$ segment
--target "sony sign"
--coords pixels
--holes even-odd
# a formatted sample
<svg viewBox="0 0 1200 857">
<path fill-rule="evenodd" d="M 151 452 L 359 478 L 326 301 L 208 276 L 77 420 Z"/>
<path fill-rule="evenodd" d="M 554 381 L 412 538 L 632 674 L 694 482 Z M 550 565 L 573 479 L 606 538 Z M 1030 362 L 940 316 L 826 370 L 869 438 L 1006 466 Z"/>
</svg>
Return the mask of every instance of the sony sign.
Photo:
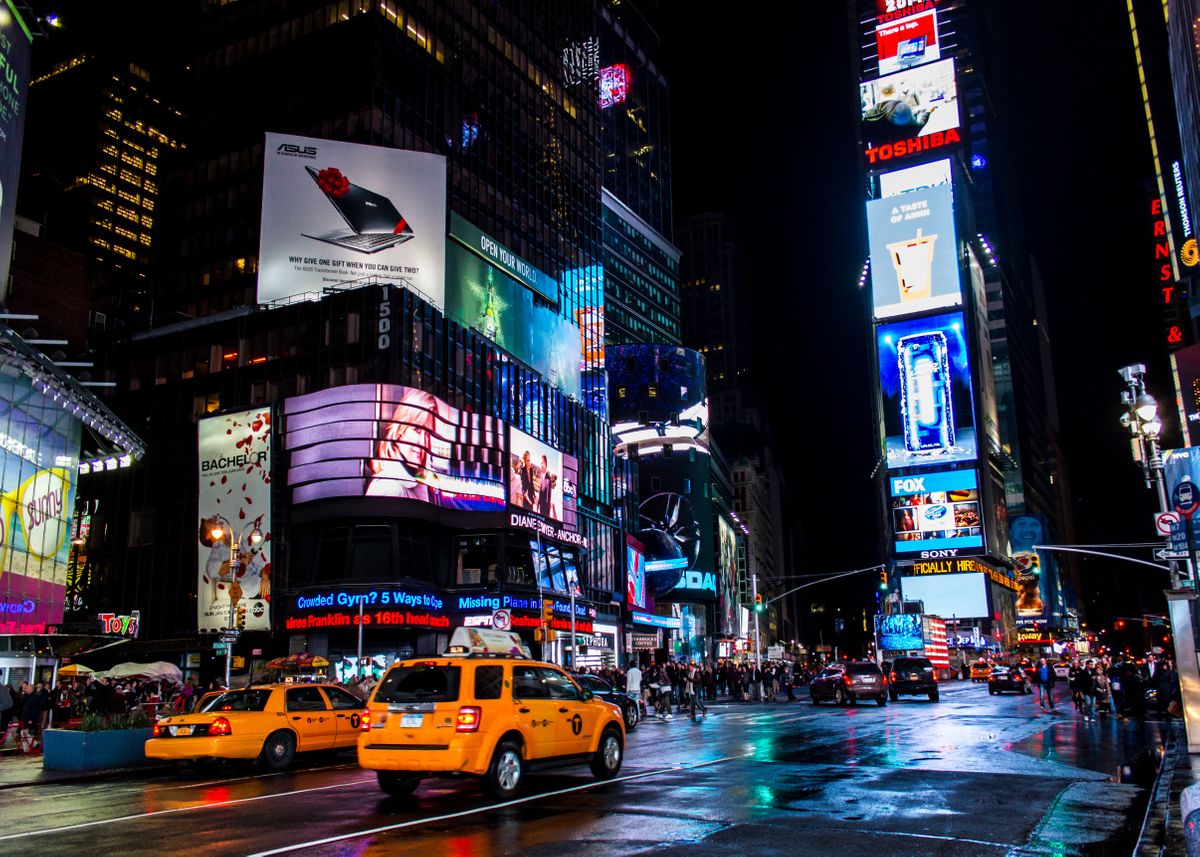
<svg viewBox="0 0 1200 857">
<path fill-rule="evenodd" d="M 937 550 L 931 550 L 921 551 L 920 555 L 922 559 L 948 558 L 953 558 L 959 556 L 959 549 L 939 549 Z"/>
</svg>

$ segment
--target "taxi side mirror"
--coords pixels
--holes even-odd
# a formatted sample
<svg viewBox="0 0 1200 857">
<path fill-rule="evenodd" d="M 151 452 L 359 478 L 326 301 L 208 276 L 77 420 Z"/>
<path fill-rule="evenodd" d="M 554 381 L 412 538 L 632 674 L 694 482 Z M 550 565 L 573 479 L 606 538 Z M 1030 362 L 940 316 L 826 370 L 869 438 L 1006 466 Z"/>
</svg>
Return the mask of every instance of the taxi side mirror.
<svg viewBox="0 0 1200 857">
<path fill-rule="evenodd" d="M 581 699 L 586 702 L 594 698 L 594 693 L 590 690 L 586 688 L 582 688 L 580 692 L 581 694 Z"/>
</svg>

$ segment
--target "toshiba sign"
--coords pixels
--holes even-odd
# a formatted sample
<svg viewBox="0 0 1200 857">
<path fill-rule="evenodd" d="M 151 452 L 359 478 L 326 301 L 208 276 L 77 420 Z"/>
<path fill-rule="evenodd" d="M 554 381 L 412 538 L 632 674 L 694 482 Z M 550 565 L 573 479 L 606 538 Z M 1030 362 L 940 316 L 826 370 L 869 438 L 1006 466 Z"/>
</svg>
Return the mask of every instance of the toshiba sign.
<svg viewBox="0 0 1200 857">
<path fill-rule="evenodd" d="M 862 130 L 867 159 L 873 165 L 941 148 L 961 142 L 959 109 L 954 59 L 945 59 L 896 72 L 860 84 L 860 98 L 862 106 Z"/>
</svg>

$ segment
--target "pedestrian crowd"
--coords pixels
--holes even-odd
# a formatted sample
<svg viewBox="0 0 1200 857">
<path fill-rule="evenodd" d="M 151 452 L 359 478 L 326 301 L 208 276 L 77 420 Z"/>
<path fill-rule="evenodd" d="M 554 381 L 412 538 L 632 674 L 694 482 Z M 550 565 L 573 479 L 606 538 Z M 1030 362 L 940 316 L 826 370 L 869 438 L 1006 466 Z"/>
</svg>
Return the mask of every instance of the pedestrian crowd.
<svg viewBox="0 0 1200 857">
<path fill-rule="evenodd" d="M 1141 660 L 1121 656 L 1065 660 L 1055 664 L 1042 657 L 1035 665 L 1026 666 L 1027 675 L 1038 693 L 1039 705 L 1046 711 L 1057 711 L 1056 687 L 1064 684 L 1078 716 L 1089 722 L 1104 718 L 1145 718 L 1150 708 L 1167 721 L 1181 714 L 1181 706 L 1178 674 L 1170 658 L 1159 659 L 1152 653 Z"/>
</svg>

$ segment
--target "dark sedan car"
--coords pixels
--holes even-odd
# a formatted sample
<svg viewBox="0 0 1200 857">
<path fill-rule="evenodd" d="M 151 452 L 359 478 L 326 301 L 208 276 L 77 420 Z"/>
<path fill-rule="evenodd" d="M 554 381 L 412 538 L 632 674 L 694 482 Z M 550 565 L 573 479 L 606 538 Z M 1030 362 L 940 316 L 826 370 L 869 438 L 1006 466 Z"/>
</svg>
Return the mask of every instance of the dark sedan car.
<svg viewBox="0 0 1200 857">
<path fill-rule="evenodd" d="M 891 667 L 889 692 L 892 700 L 897 700 L 900 695 L 926 695 L 931 702 L 939 701 L 939 691 L 936 672 L 932 663 L 928 658 L 918 657 L 902 657 L 895 660 Z"/>
<path fill-rule="evenodd" d="M 635 697 L 617 689 L 599 677 L 588 674 L 571 674 L 575 681 L 583 688 L 591 691 L 597 698 L 615 705 L 621 709 L 627 732 L 635 729 L 642 716 L 640 701 Z"/>
<path fill-rule="evenodd" d="M 988 686 L 989 694 L 996 695 L 1006 690 L 1028 695 L 1030 688 L 1025 672 L 1018 666 L 1009 666 L 999 665 L 994 667 L 988 679 Z"/>
<path fill-rule="evenodd" d="M 887 705 L 888 697 L 887 679 L 876 664 L 869 662 L 845 662 L 829 666 L 810 682 L 809 689 L 812 703 L 817 704 L 823 699 L 831 699 L 839 705 L 856 703 L 858 699 L 874 699 L 879 706 Z"/>
</svg>

